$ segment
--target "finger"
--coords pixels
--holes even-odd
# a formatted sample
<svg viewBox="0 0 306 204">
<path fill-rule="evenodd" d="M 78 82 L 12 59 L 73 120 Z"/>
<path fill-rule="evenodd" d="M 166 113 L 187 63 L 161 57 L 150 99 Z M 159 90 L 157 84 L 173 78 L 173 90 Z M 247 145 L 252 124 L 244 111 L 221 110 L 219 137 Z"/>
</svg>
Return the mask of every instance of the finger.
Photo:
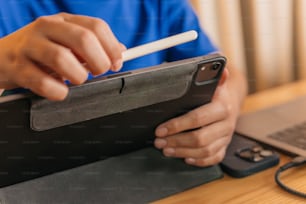
<svg viewBox="0 0 306 204">
<path fill-rule="evenodd" d="M 35 44 L 35 49 L 27 50 L 25 51 L 25 55 L 38 64 L 42 70 L 48 70 L 49 73 L 54 75 L 51 71 L 56 72 L 58 77 L 60 76 L 65 78 L 74 84 L 82 84 L 87 80 L 88 74 L 86 70 L 76 58 L 72 52 L 68 49 L 64 47 L 49 41 L 49 40 L 43 38 L 41 39 L 36 39 Z"/>
<path fill-rule="evenodd" d="M 155 146 L 158 148 L 172 147 L 174 148 L 179 147 L 198 148 L 206 146 L 212 143 L 217 139 L 225 135 L 232 133 L 233 129 L 229 123 L 225 122 L 218 122 L 212 124 L 208 126 L 203 127 L 199 129 L 188 132 L 179 133 L 179 134 L 166 137 L 162 138 L 157 138 L 155 141 Z"/>
<path fill-rule="evenodd" d="M 17 84 L 22 87 L 28 88 L 38 95 L 45 97 L 51 100 L 62 100 L 67 96 L 68 92 L 68 88 L 66 85 L 50 76 L 36 67 L 36 65 L 29 61 L 19 65 L 15 74 L 14 81 Z"/>
<path fill-rule="evenodd" d="M 7 90 L 16 88 L 19 86 L 17 85 L 16 84 L 12 82 L 7 79 L 0 79 L 0 89 L 7 89 Z"/>
<path fill-rule="evenodd" d="M 63 82 L 67 80 L 68 80 L 68 79 L 61 75 L 57 73 L 56 72 L 45 65 L 40 63 L 35 63 L 38 68 L 39 66 L 40 70 L 41 70 L 54 78 L 58 80 Z"/>
<path fill-rule="evenodd" d="M 227 68 L 223 68 L 225 69 L 223 71 L 218 85 L 223 85 L 228 78 L 229 76 L 229 72 Z"/>
<path fill-rule="evenodd" d="M 112 63 L 112 68 L 110 68 L 114 71 L 118 71 L 122 66 L 122 50 L 124 49 L 111 30 L 107 23 L 100 19 L 86 16 L 86 17 L 78 15 L 72 15 L 64 13 L 63 16 L 65 20 L 65 21 L 77 24 L 86 28 L 92 31 L 98 39 L 103 48 L 106 52 Z"/>
<path fill-rule="evenodd" d="M 121 51 L 122 52 L 128 49 L 126 47 L 124 44 L 120 43 L 120 47 Z"/>
<path fill-rule="evenodd" d="M 197 159 L 193 158 L 186 158 L 185 161 L 188 164 L 195 166 L 201 167 L 205 167 L 213 165 L 220 163 L 223 159 L 225 155 L 226 151 L 226 147 L 222 148 L 214 155 L 206 158 Z"/>
<path fill-rule="evenodd" d="M 223 72 L 220 80 L 213 96 L 213 100 L 212 98 L 213 101 L 217 98 L 219 97 L 223 90 L 225 85 L 226 85 L 225 83 L 227 80 L 229 76 L 229 72 L 228 69 L 224 69 L 224 72 Z"/>
<path fill-rule="evenodd" d="M 185 131 L 205 126 L 214 122 L 221 120 L 226 117 L 226 111 L 224 107 L 219 103 L 214 102 L 216 103 L 211 103 L 204 105 L 189 112 L 188 113 L 176 118 L 170 120 L 158 126 L 155 132 L 156 136 L 159 137 L 163 137 Z"/>
<path fill-rule="evenodd" d="M 99 41 L 93 32 L 81 26 L 71 23 L 67 22 L 62 19 L 61 20 L 48 18 L 49 17 L 41 17 L 37 23 L 41 30 L 44 30 L 44 34 L 48 39 L 72 50 L 72 52 L 77 54 L 83 59 L 84 59 L 89 66 L 90 70 L 93 75 L 98 75 L 104 73 L 110 69 L 111 63 L 107 55 L 104 50 L 101 46 Z"/>
<path fill-rule="evenodd" d="M 202 158 L 211 157 L 215 155 L 220 149 L 228 145 L 229 141 L 228 137 L 225 137 L 225 136 L 218 139 L 206 146 L 198 148 L 180 148 L 182 147 L 174 148 L 167 148 L 163 149 L 163 151 L 164 155 L 169 157 L 186 158 L 191 158 L 198 159 Z"/>
</svg>

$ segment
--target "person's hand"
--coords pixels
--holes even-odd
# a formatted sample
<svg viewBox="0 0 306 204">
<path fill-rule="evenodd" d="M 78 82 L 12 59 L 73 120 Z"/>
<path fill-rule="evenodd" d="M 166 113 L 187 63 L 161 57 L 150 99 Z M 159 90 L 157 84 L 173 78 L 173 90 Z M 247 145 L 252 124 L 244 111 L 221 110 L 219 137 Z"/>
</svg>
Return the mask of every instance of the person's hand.
<svg viewBox="0 0 306 204">
<path fill-rule="evenodd" d="M 122 52 L 125 48 L 116 38 L 107 24 L 102 20 L 91 17 L 61 13 L 56 15 L 41 17 L 19 30 L 7 36 L 0 39 L 0 88 L 10 88 L 18 86 L 27 88 L 38 94 L 51 100 L 63 100 L 66 96 L 68 92 L 68 87 L 62 82 L 67 79 L 73 84 L 81 84 L 85 82 L 90 71 L 93 75 L 99 75 L 109 70 L 118 71 L 122 65 Z"/>
<path fill-rule="evenodd" d="M 231 140 L 232 134 L 234 130 L 239 111 L 239 104 L 233 96 L 231 96 L 227 81 L 228 77 L 228 72 L 226 69 L 217 88 L 214 96 L 212 102 L 195 109 L 182 116 L 172 119 L 158 126 L 155 133 L 157 137 L 155 141 L 155 145 L 158 149 L 162 149 L 165 156 L 171 157 L 184 158 L 186 163 L 193 165 L 202 167 L 217 164 L 223 160 L 227 147 Z"/>
</svg>

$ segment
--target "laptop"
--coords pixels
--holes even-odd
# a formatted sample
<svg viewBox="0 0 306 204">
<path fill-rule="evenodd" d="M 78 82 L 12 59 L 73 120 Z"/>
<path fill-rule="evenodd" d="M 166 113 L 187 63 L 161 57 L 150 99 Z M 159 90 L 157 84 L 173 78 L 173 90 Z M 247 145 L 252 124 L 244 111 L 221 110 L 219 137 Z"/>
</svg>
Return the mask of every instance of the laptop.
<svg viewBox="0 0 306 204">
<path fill-rule="evenodd" d="M 243 135 L 272 146 L 284 151 L 285 152 L 306 157 L 306 96 L 302 96 L 290 101 L 279 105 L 257 111 L 245 114 L 240 117 L 237 124 L 236 132 Z"/>
<path fill-rule="evenodd" d="M 70 87 L 69 96 L 63 101 L 57 102 L 48 100 L 32 94 L 22 94 L 0 97 L 0 130 L 1 134 L 0 143 L 0 187 L 9 185 L 86 164 L 96 161 L 123 154 L 153 145 L 155 128 L 161 123 L 211 101 L 227 60 L 221 55 L 215 53 L 208 55 L 182 60 L 122 73 L 107 76 L 89 81 L 82 85 Z"/>
</svg>

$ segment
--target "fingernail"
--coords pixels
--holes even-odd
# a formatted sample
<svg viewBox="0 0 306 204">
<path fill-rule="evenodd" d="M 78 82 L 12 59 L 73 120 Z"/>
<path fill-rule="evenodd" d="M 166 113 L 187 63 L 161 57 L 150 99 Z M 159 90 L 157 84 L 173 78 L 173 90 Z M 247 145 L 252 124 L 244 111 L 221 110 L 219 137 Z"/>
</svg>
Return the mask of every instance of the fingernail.
<svg viewBox="0 0 306 204">
<path fill-rule="evenodd" d="M 175 149 L 173 148 L 165 148 L 164 151 L 163 150 L 165 156 L 170 156 L 174 155 L 175 151 Z"/>
<path fill-rule="evenodd" d="M 156 136 L 163 137 L 163 136 L 167 136 L 168 132 L 168 129 L 164 127 L 160 127 L 162 128 L 158 128 L 156 131 Z"/>
<path fill-rule="evenodd" d="M 156 148 L 160 149 L 166 146 L 167 145 L 167 141 L 163 139 L 158 139 L 160 138 L 154 140 L 156 141 L 154 143 Z"/>
<path fill-rule="evenodd" d="M 122 60 L 117 60 L 113 65 L 113 71 L 119 71 L 121 68 L 123 64 Z"/>
<path fill-rule="evenodd" d="M 197 161 L 193 158 L 187 158 L 186 161 L 186 163 L 191 164 L 193 164 Z"/>
<path fill-rule="evenodd" d="M 46 97 L 49 98 L 51 100 L 56 100 L 56 101 L 60 100 L 64 100 L 68 94 L 69 89 L 68 88 L 67 86 L 54 80 L 50 80 L 48 85 L 53 88 L 49 89 L 49 95 Z"/>
</svg>

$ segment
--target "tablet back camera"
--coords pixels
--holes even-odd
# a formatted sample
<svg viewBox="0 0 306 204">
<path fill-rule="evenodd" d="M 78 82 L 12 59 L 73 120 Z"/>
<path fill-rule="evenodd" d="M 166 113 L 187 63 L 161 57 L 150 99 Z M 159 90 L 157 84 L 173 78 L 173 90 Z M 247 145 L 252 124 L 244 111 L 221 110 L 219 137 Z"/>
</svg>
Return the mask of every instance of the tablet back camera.
<svg viewBox="0 0 306 204">
<path fill-rule="evenodd" d="M 218 74 L 222 67 L 222 63 L 217 61 L 213 62 L 200 64 L 198 66 L 198 70 L 196 78 L 196 80 L 195 80 L 197 85 L 202 85 L 202 84 L 207 82 L 218 77 L 219 76 Z"/>
</svg>

